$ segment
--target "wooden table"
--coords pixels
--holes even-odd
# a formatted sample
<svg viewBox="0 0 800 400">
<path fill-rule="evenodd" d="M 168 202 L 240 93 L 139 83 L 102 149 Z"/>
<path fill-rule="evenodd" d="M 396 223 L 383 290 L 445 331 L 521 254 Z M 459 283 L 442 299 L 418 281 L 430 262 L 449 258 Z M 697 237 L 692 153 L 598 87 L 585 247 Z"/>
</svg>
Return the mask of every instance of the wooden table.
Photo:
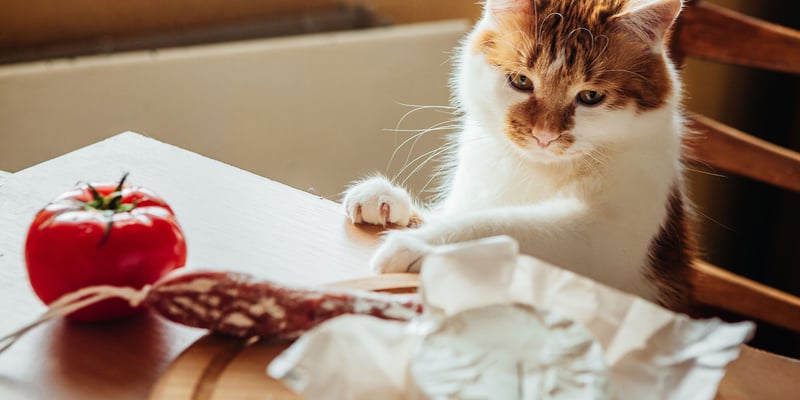
<svg viewBox="0 0 800 400">
<path fill-rule="evenodd" d="M 124 133 L 9 176 L 0 188 L 0 331 L 6 332 L 32 319 L 44 309 L 28 285 L 22 254 L 25 232 L 35 212 L 55 196 L 81 180 L 116 180 L 125 172 L 130 172 L 129 182 L 151 188 L 171 203 L 185 232 L 189 248 L 188 268 L 215 268 L 250 272 L 288 283 L 321 284 L 368 276 L 367 260 L 376 243 L 375 230 L 350 226 L 337 204 L 184 150 L 132 133 Z M 154 384 L 181 352 L 204 335 L 204 331 L 182 327 L 146 314 L 131 319 L 105 324 L 82 324 L 58 320 L 35 329 L 0 356 L 0 399 L 142 399 L 148 397 Z M 746 348 L 741 359 L 731 365 L 720 391 L 723 399 L 772 399 L 791 398 L 800 370 L 797 363 Z"/>
<path fill-rule="evenodd" d="M 7 332 L 33 318 L 45 309 L 29 287 L 22 252 L 26 230 L 36 211 L 55 196 L 81 180 L 117 180 L 126 171 L 130 172 L 129 182 L 150 188 L 165 198 L 175 211 L 187 238 L 189 268 L 205 267 L 249 272 L 291 283 L 320 284 L 370 275 L 366 260 L 377 240 L 373 231 L 356 228 L 349 224 L 337 204 L 199 155 L 132 133 L 124 133 L 8 176 L 0 191 L 0 332 Z M 170 324 L 151 315 L 113 323 L 94 325 L 56 321 L 35 329 L 0 356 L 0 399 L 139 399 L 147 397 L 152 385 L 173 359 L 206 332 Z"/>
</svg>

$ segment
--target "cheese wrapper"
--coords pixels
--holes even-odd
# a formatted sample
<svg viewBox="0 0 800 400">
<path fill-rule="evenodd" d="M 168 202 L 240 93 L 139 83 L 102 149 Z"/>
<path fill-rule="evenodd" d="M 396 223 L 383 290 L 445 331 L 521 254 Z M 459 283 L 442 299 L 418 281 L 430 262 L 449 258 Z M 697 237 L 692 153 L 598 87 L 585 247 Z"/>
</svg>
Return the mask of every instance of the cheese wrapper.
<svg viewBox="0 0 800 400">
<path fill-rule="evenodd" d="M 750 338 L 755 326 L 748 322 L 731 324 L 715 319 L 697 321 L 528 256 L 520 255 L 515 241 L 507 236 L 438 247 L 424 258 L 419 286 L 426 312 L 418 319 L 407 324 L 352 316 L 334 318 L 307 333 L 269 366 L 269 375 L 284 380 L 306 399 L 457 398 L 477 393 L 493 393 L 492 399 L 646 399 L 713 400 L 726 365 L 738 357 L 740 345 Z M 549 365 L 537 364 L 540 368 L 523 368 L 541 361 L 541 352 L 554 349 L 553 340 L 582 344 L 568 358 L 551 358 Z M 497 343 L 514 344 L 518 351 L 503 355 Z M 476 362 L 488 357 L 495 357 L 495 363 Z M 557 388 L 551 394 L 541 388 Z M 516 361 L 524 367 L 510 368 Z M 469 378 L 460 384 L 458 376 Z M 469 379 L 480 384 L 470 387 Z M 508 392 L 508 384 L 518 389 Z M 476 379 L 484 375 L 493 379 Z"/>
</svg>

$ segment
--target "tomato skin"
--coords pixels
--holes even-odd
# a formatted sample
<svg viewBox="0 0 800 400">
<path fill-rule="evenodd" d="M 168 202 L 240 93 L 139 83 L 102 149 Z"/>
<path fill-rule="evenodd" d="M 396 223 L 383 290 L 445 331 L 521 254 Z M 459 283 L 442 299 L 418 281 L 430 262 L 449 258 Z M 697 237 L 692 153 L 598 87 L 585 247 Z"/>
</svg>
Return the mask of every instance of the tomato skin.
<svg viewBox="0 0 800 400">
<path fill-rule="evenodd" d="M 133 208 L 123 211 L 103 210 L 83 207 L 94 198 L 88 185 L 84 185 L 59 196 L 37 213 L 29 229 L 25 245 L 25 257 L 29 279 L 35 293 L 47 305 L 63 295 L 88 286 L 101 285 L 140 288 L 156 281 L 168 272 L 185 265 L 187 249 L 184 236 L 172 210 L 165 201 L 147 189 L 130 186 L 122 186 L 120 204 Z M 88 321 L 105 320 L 126 316 L 136 311 L 121 300 L 107 300 L 70 314 L 69 318 Z M 90 184 L 102 196 L 111 195 L 117 187 L 116 183 Z"/>
</svg>

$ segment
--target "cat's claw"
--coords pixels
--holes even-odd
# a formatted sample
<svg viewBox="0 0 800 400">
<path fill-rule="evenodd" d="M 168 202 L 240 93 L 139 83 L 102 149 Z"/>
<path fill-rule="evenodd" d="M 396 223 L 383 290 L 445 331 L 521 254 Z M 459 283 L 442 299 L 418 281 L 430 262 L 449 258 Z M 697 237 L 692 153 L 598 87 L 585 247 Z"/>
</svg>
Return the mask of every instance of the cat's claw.
<svg viewBox="0 0 800 400">
<path fill-rule="evenodd" d="M 419 273 L 423 257 L 431 251 L 432 246 L 418 236 L 414 230 L 407 231 L 392 231 L 385 235 L 384 241 L 374 254 L 371 263 L 372 270 L 377 273 L 401 273 L 408 272 Z"/>
<path fill-rule="evenodd" d="M 342 202 L 348 217 L 354 224 L 366 224 L 386 226 L 390 224 L 396 224 L 402 226 L 409 226 L 416 218 L 417 212 L 414 207 L 411 197 L 403 188 L 393 185 L 385 177 L 373 177 L 360 182 L 349 188 L 346 192 Z"/>
</svg>

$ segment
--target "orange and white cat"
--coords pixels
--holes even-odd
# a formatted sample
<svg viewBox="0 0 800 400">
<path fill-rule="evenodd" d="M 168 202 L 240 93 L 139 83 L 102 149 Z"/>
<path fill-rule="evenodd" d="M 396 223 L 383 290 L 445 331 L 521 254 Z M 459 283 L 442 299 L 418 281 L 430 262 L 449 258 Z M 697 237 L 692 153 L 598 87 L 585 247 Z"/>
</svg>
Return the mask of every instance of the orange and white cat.
<svg viewBox="0 0 800 400">
<path fill-rule="evenodd" d="M 669 29 L 682 8 L 681 0 L 488 0 L 481 20 L 463 41 L 451 83 L 455 104 L 460 112 L 462 128 L 453 139 L 457 143 L 446 166 L 447 176 L 435 204 L 421 208 L 406 191 L 380 175 L 354 183 L 346 192 L 342 204 L 354 223 L 406 225 L 418 218 L 424 221 L 419 228 L 389 231 L 371 261 L 376 272 L 418 271 L 420 258 L 435 245 L 505 234 L 516 238 L 523 252 L 645 298 L 677 307 L 685 291 L 684 273 L 692 255 L 681 163 L 683 121 L 680 106 L 681 87 L 677 73 L 666 52 Z"/>
</svg>

